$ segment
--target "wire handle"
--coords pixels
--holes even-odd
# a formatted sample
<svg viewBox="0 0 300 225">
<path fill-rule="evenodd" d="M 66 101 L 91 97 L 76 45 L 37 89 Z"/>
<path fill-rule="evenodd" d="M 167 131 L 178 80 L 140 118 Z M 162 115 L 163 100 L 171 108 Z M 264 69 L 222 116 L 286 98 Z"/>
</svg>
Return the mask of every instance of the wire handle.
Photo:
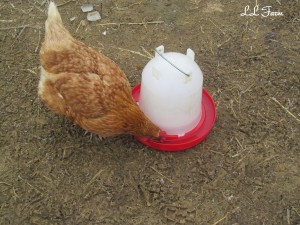
<svg viewBox="0 0 300 225">
<path fill-rule="evenodd" d="M 165 57 L 163 55 L 159 50 L 155 49 L 154 50 L 155 52 L 166 61 L 175 68 L 182 73 L 188 77 L 190 77 L 190 74 L 186 73 L 179 68 L 170 61 Z"/>
</svg>

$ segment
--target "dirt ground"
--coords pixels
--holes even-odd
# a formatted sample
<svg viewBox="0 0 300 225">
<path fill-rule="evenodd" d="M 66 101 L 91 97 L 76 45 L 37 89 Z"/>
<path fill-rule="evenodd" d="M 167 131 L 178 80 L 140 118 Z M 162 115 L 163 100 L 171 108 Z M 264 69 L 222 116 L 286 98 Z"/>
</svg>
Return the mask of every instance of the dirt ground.
<svg viewBox="0 0 300 225">
<path fill-rule="evenodd" d="M 49 224 L 106 224 L 110 225 L 209 224 L 253 225 L 260 224 L 300 224 L 300 152 L 300 89 L 300 4 L 298 0 L 272 0 L 258 1 L 259 7 L 258 16 L 241 16 L 246 6 L 250 6 L 248 14 L 252 12 L 256 1 L 162 0 L 90 0 L 96 10 L 101 11 L 102 19 L 96 22 L 85 21 L 86 15 L 79 7 L 88 1 L 57 1 L 65 25 L 76 38 L 101 51 L 116 62 L 124 70 L 133 86 L 140 82 L 142 69 L 149 60 L 145 51 L 153 52 L 154 47 L 164 44 L 167 51 L 185 52 L 189 46 L 196 52 L 196 60 L 204 74 L 204 86 L 212 95 L 217 107 L 217 119 L 213 130 L 204 142 L 186 151 L 171 153 L 157 151 L 143 145 L 130 136 L 121 136 L 99 140 L 96 136 L 84 135 L 84 131 L 66 119 L 47 110 L 37 97 L 37 86 L 39 78 L 39 47 L 44 35 L 45 10 L 48 5 L 41 0 L 0 0 L 0 41 L 1 45 L 0 68 L 0 154 L 0 225 Z M 272 11 L 283 12 L 282 16 L 263 16 L 263 6 L 272 6 Z"/>
</svg>

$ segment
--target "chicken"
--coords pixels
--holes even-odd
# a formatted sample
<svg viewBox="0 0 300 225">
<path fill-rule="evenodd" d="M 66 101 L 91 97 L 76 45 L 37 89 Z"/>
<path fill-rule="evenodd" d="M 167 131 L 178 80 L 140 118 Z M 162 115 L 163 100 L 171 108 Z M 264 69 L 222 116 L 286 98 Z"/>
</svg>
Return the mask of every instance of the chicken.
<svg viewBox="0 0 300 225">
<path fill-rule="evenodd" d="M 38 89 L 38 94 L 43 103 L 51 110 L 59 114 L 66 116 L 87 131 L 97 134 L 102 137 L 106 137 L 121 134 L 128 134 L 142 137 L 159 138 L 160 129 L 149 120 L 139 108 L 131 95 L 131 90 L 129 82 L 123 71 L 111 60 L 99 52 L 87 46 L 83 43 L 73 38 L 63 25 L 61 17 L 54 2 L 50 2 L 48 10 L 48 17 L 45 23 L 45 39 L 42 44 L 40 52 L 41 68 L 41 74 Z"/>
</svg>

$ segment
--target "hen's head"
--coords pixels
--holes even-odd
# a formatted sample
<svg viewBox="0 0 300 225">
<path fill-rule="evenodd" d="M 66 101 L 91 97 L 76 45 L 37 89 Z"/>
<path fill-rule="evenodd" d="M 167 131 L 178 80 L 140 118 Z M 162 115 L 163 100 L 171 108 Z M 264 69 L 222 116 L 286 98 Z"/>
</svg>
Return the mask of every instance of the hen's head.
<svg viewBox="0 0 300 225">
<path fill-rule="evenodd" d="M 148 119 L 145 115 L 139 108 L 137 105 L 133 105 L 124 111 L 126 112 L 122 115 L 124 120 L 124 125 L 123 125 L 125 133 L 138 136 L 140 137 L 159 138 L 160 134 L 160 128 L 159 128 Z"/>
</svg>

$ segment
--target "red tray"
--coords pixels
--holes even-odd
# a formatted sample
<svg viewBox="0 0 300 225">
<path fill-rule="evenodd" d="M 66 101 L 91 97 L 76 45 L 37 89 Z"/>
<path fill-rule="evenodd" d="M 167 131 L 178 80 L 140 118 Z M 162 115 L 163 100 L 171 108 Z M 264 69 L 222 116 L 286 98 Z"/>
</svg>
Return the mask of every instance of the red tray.
<svg viewBox="0 0 300 225">
<path fill-rule="evenodd" d="M 187 149 L 192 147 L 198 144 L 204 140 L 207 136 L 211 130 L 214 124 L 216 117 L 216 108 L 213 100 L 209 93 L 203 88 L 202 101 L 202 116 L 199 122 L 196 127 L 182 136 L 172 135 L 166 135 L 159 141 L 151 139 L 146 138 L 142 138 L 137 136 L 135 138 L 142 143 L 148 146 L 158 150 L 167 151 L 178 151 Z M 140 92 L 141 84 L 137 84 L 132 90 L 132 95 L 136 102 L 139 102 L 140 96 Z"/>
</svg>

